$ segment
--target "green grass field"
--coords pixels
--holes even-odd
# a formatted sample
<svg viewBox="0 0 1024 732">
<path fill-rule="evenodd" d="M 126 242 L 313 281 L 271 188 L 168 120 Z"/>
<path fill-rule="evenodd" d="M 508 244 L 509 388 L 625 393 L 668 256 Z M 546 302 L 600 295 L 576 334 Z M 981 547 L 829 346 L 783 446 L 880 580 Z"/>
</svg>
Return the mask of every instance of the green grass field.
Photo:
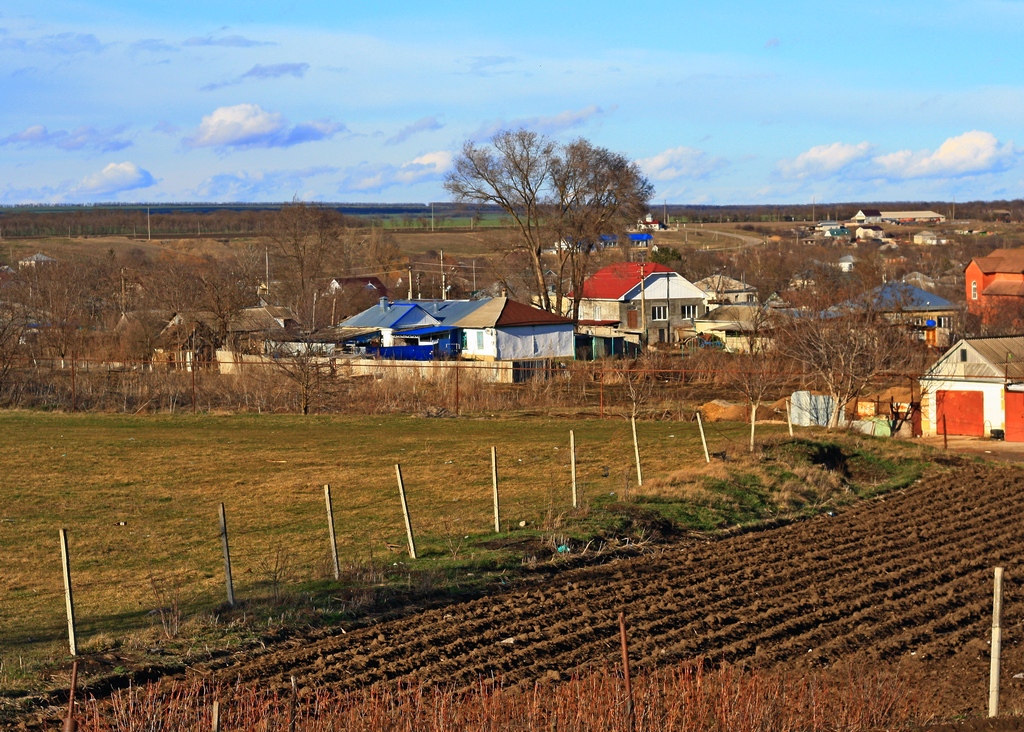
<svg viewBox="0 0 1024 732">
<path fill-rule="evenodd" d="M 214 607 L 225 599 L 216 507 L 225 502 L 232 547 L 236 596 L 265 593 L 268 582 L 304 583 L 327 576 L 330 569 L 322 484 L 331 483 L 341 562 L 404 561 L 404 554 L 386 546 L 406 544 L 393 465 L 401 463 L 422 565 L 449 562 L 460 543 L 462 558 L 487 553 L 473 542 L 493 534 L 489 448 L 498 447 L 503 529 L 527 521 L 527 532 L 555 531 L 571 508 L 568 431 L 576 429 L 580 489 L 585 502 L 613 498 L 636 483 L 630 428 L 623 419 L 575 422 L 553 419 L 426 419 L 410 417 L 353 418 L 270 416 L 137 417 L 11 412 L 0 414 L 0 486 L 0 652 L 9 672 L 13 657 L 61 656 L 66 642 L 58 529 L 68 528 L 77 615 L 82 644 L 98 634 L 114 637 L 158 622 L 149 614 L 161 603 L 150 578 L 179 585 L 189 608 Z M 694 424 L 643 421 L 639 426 L 645 473 L 650 478 L 701 458 L 700 446 Z M 719 427 L 718 449 L 741 448 L 743 426 Z"/>
</svg>

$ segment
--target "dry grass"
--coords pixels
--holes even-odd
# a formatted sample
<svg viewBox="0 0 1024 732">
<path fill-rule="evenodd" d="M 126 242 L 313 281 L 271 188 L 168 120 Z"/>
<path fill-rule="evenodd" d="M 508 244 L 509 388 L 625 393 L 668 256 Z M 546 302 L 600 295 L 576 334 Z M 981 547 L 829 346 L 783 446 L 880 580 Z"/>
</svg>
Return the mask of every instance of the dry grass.
<svg viewBox="0 0 1024 732">
<path fill-rule="evenodd" d="M 459 550 L 459 560 L 476 561 L 488 555 L 471 541 L 489 536 L 491 529 L 489 446 L 498 445 L 503 525 L 535 531 L 570 509 L 568 431 L 576 429 L 582 497 L 588 501 L 620 492 L 629 485 L 634 463 L 629 426 L 625 420 L 497 419 L 427 419 L 411 417 L 302 417 L 282 415 L 194 416 L 132 416 L 9 412 L 0 414 L 0 462 L 5 466 L 0 502 L 0 688 L 39 688 L 39 671 L 67 656 L 58 529 L 68 527 L 81 644 L 93 650 L 109 650 L 129 641 L 139 648 L 168 635 L 188 636 L 225 599 L 216 505 L 226 503 L 236 592 L 239 599 L 279 596 L 282 587 L 320 581 L 328 574 L 327 530 L 321 485 L 331 483 L 342 563 L 361 565 L 403 562 L 404 537 L 393 466 L 401 462 L 422 559 L 412 566 L 445 568 L 462 536 L 471 538 Z M 643 421 L 639 427 L 646 474 L 653 478 L 699 458 L 700 444 L 694 423 Z M 713 438 L 713 449 L 742 439 L 743 425 L 721 426 Z M 368 601 L 357 593 L 342 602 L 348 608 Z"/>
<path fill-rule="evenodd" d="M 535 685 L 507 690 L 491 679 L 482 680 L 477 688 L 459 691 L 418 686 L 373 688 L 343 694 L 326 688 L 302 689 L 298 699 L 250 688 L 214 688 L 199 684 L 154 686 L 116 694 L 110 703 L 85 705 L 83 727 L 96 732 L 120 732 L 142 729 L 208 730 L 214 699 L 220 704 L 222 725 L 227 729 L 292 729 L 308 732 L 323 730 L 444 732 L 458 730 L 550 730 L 590 732 L 628 729 L 622 680 L 616 670 L 606 669 L 552 683 L 562 676 L 557 670 Z M 634 682 L 636 732 L 788 732 L 792 730 L 841 732 L 874 729 L 915 729 L 928 720 L 926 703 L 914 697 L 898 677 L 869 668 L 855 672 L 818 672 L 802 676 L 746 671 L 727 666 L 710 672 L 695 664 L 641 675 Z"/>
</svg>

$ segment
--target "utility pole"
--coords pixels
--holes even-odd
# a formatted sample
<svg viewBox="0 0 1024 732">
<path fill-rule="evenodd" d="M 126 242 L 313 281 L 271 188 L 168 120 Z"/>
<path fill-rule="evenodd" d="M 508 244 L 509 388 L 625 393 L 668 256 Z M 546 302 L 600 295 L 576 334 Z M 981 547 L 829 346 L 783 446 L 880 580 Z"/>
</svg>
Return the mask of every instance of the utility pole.
<svg viewBox="0 0 1024 732">
<path fill-rule="evenodd" d="M 440 250 L 441 281 L 441 299 L 446 301 L 446 275 L 443 262 L 443 250 Z"/>
<path fill-rule="evenodd" d="M 266 293 L 269 297 L 270 274 L 269 261 L 269 248 L 265 246 L 265 287 Z"/>
<path fill-rule="evenodd" d="M 408 299 L 411 301 L 413 298 L 413 272 L 411 264 L 408 269 Z"/>
<path fill-rule="evenodd" d="M 150 209 L 151 208 L 147 207 L 147 240 L 151 240 L 151 226 Z"/>
<path fill-rule="evenodd" d="M 645 262 L 641 262 L 640 280 L 641 292 L 641 326 L 642 330 L 641 339 L 641 344 L 646 345 L 647 341 L 647 319 L 646 308 L 645 285 Z"/>
<path fill-rule="evenodd" d="M 432 233 L 435 229 L 434 224 L 434 205 L 435 204 L 431 203 L 431 229 Z"/>
</svg>

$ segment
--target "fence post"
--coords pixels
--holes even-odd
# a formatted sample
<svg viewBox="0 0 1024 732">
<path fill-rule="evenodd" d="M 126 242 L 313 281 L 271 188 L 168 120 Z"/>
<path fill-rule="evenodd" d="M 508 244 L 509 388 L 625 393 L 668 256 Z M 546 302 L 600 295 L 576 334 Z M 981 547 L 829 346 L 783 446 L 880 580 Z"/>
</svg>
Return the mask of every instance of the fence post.
<svg viewBox="0 0 1024 732">
<path fill-rule="evenodd" d="M 220 715 L 220 706 L 218 700 L 214 700 L 213 703 L 211 718 L 211 732 L 221 732 Z"/>
<path fill-rule="evenodd" d="M 409 555 L 411 559 L 417 559 L 414 536 L 409 513 L 401 470 L 400 464 L 396 464 L 396 473 L 401 503 L 407 535 L 409 550 Z"/>
<path fill-rule="evenodd" d="M 599 383 L 600 405 L 599 418 L 604 420 L 604 385 L 605 369 L 603 364 L 600 373 Z"/>
<path fill-rule="evenodd" d="M 333 510 L 330 485 L 326 484 L 324 487 L 324 491 L 327 514 L 331 555 L 333 562 L 334 577 L 336 581 L 340 579 L 340 566 L 336 540 L 335 525 L 333 517 Z"/>
<path fill-rule="evenodd" d="M 235 603 L 231 565 L 228 534 L 226 522 L 226 515 L 224 503 L 219 503 L 219 510 L 220 534 L 221 535 L 224 559 L 227 599 L 229 606 L 234 607 Z"/>
<path fill-rule="evenodd" d="M 491 446 L 491 467 L 493 494 L 494 524 L 495 533 L 500 533 L 499 495 L 498 478 L 496 451 L 496 446 Z"/>
<path fill-rule="evenodd" d="M 455 416 L 459 416 L 460 412 L 460 367 L 456 362 L 454 366 L 455 370 L 455 408 L 454 410 Z"/>
<path fill-rule="evenodd" d="M 619 615 L 620 637 L 626 699 L 627 728 L 630 732 L 634 729 L 635 723 L 635 715 L 631 683 L 631 679 L 629 663 L 627 635 L 626 620 L 625 611 L 620 611 Z"/>
<path fill-rule="evenodd" d="M 989 698 L 988 717 L 994 717 L 998 715 L 1000 687 L 1001 622 L 1002 602 L 1003 568 L 997 566 L 994 571 L 994 587 L 990 671 Z"/>
<path fill-rule="evenodd" d="M 197 411 L 196 398 L 196 356 L 194 352 L 191 355 L 191 387 L 192 407 L 192 411 L 194 415 Z"/>
<path fill-rule="evenodd" d="M 789 436 L 793 437 L 794 435 L 792 418 L 791 409 L 791 402 L 790 398 L 786 398 L 786 411 L 788 428 Z"/>
<path fill-rule="evenodd" d="M 943 444 L 944 450 L 948 450 L 948 438 L 947 421 L 946 416 L 944 413 L 942 418 L 943 438 Z"/>
<path fill-rule="evenodd" d="M 71 411 L 75 413 L 77 405 L 76 380 L 76 375 L 75 354 L 72 354 L 71 361 Z"/>
<path fill-rule="evenodd" d="M 70 654 L 73 656 L 77 655 L 76 631 L 72 589 L 69 561 L 69 556 L 67 536 L 67 529 L 63 528 L 60 531 L 60 542 L 66 605 Z"/>
<path fill-rule="evenodd" d="M 69 690 L 68 712 L 64 722 L 63 732 L 76 732 L 77 728 L 77 722 L 75 718 L 75 697 L 77 680 L 78 664 L 77 660 L 73 662 Z"/>
<path fill-rule="evenodd" d="M 578 508 L 577 475 L 576 447 L 575 440 L 574 431 L 570 429 L 570 455 L 571 469 L 572 491 L 572 502 L 573 508 Z"/>
<path fill-rule="evenodd" d="M 698 425 L 702 443 L 703 451 L 706 463 L 710 463 L 710 458 L 704 429 L 701 414 L 698 410 L 696 414 Z"/>
<path fill-rule="evenodd" d="M 756 417 L 756 405 L 752 401 L 751 407 L 750 422 L 751 420 L 750 433 L 749 450 L 752 454 L 755 450 L 755 439 Z"/>
<path fill-rule="evenodd" d="M 637 435 L 636 420 L 634 415 L 631 418 L 632 433 L 633 439 L 637 473 L 638 486 L 642 486 L 643 482 L 641 466 L 640 454 Z"/>
</svg>

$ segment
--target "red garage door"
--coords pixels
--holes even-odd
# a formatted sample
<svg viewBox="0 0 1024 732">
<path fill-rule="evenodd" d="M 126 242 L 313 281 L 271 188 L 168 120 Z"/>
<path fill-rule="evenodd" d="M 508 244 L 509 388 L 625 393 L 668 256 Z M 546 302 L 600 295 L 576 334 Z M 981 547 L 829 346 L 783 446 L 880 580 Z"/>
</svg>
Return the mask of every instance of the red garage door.
<svg viewBox="0 0 1024 732">
<path fill-rule="evenodd" d="M 979 391 L 940 391 L 936 392 L 937 404 L 937 434 L 943 434 L 973 436 L 984 436 L 984 394 Z"/>
<path fill-rule="evenodd" d="M 1024 442 L 1024 392 L 1008 392 L 1005 393 L 1005 440 L 1015 442 Z"/>
</svg>

